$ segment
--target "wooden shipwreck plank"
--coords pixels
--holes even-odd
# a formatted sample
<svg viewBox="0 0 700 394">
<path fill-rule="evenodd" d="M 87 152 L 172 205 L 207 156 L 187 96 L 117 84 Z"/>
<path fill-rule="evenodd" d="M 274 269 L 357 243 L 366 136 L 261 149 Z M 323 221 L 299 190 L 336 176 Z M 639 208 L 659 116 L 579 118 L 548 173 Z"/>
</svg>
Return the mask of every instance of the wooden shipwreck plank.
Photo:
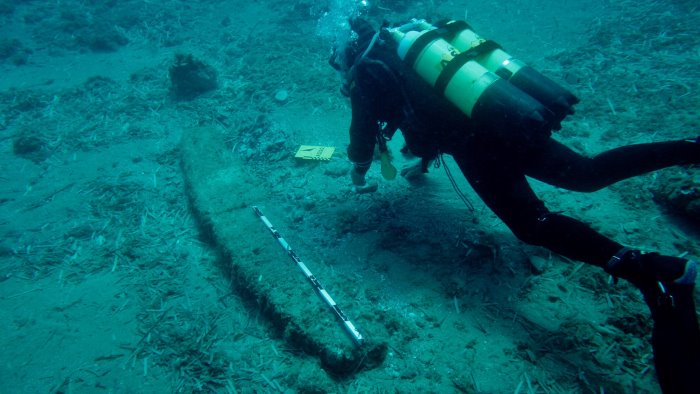
<svg viewBox="0 0 700 394">
<path fill-rule="evenodd" d="M 282 221 L 281 202 L 277 201 L 246 168 L 243 164 L 226 149 L 222 133 L 214 126 L 188 129 L 183 133 L 182 150 L 182 164 L 190 199 L 204 235 L 221 253 L 223 271 L 230 277 L 234 290 L 259 307 L 287 343 L 311 355 L 318 357 L 324 369 L 334 376 L 347 376 L 364 369 L 371 369 L 381 364 L 387 352 L 386 340 L 389 334 L 380 317 L 375 317 L 370 321 L 358 320 L 360 330 L 372 331 L 359 347 L 347 334 L 326 304 L 316 295 L 303 274 L 271 237 L 268 230 L 250 208 L 254 205 L 261 205 L 269 214 L 280 213 L 278 220 Z M 311 269 L 348 314 L 365 312 L 365 316 L 372 315 L 373 305 L 362 305 L 343 283 L 352 283 L 355 278 L 343 278 L 321 263 Z M 343 305 L 344 300 L 351 305 Z"/>
</svg>

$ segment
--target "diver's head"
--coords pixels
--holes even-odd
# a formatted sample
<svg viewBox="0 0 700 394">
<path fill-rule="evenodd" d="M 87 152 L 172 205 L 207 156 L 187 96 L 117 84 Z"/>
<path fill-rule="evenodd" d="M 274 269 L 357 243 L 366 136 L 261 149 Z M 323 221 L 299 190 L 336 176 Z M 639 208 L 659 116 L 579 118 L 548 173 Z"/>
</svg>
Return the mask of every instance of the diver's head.
<svg viewBox="0 0 700 394">
<path fill-rule="evenodd" d="M 350 31 L 347 39 L 338 41 L 334 44 L 329 64 L 338 71 L 345 71 L 350 69 L 360 55 L 367 49 L 376 33 L 376 31 L 368 21 L 359 17 L 354 17 L 349 20 Z"/>
<path fill-rule="evenodd" d="M 349 20 L 350 27 L 353 34 L 354 41 L 353 42 L 358 48 L 360 51 L 364 51 L 370 43 L 376 32 L 372 26 L 367 20 L 360 17 L 356 17 Z"/>
</svg>

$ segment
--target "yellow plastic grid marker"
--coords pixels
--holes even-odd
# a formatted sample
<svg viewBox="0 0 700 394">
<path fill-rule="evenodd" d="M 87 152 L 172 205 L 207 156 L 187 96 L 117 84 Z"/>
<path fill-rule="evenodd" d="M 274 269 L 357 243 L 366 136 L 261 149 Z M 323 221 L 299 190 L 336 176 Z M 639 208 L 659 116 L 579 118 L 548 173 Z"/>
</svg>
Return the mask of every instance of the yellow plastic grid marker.
<svg viewBox="0 0 700 394">
<path fill-rule="evenodd" d="M 305 145 L 301 145 L 296 153 L 295 158 L 305 160 L 314 160 L 329 161 L 331 158 L 335 150 L 335 147 Z"/>
</svg>

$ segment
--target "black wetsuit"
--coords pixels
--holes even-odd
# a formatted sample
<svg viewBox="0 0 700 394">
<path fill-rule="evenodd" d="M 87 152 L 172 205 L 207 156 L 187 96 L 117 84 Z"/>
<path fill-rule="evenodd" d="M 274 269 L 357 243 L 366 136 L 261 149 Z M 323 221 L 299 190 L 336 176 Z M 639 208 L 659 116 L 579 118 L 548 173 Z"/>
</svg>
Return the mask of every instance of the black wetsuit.
<svg viewBox="0 0 700 394">
<path fill-rule="evenodd" d="M 700 163 L 700 143 L 686 140 L 631 145 L 606 151 L 590 158 L 577 153 L 551 137 L 551 129 L 535 131 L 524 129 L 508 130 L 475 124 L 455 106 L 441 96 L 399 58 L 391 44 L 387 42 L 375 46 L 352 69 L 347 88 L 352 104 L 352 120 L 350 130 L 349 158 L 355 163 L 355 170 L 364 176 L 371 163 L 376 143 L 383 130 L 401 130 L 411 153 L 426 160 L 432 160 L 442 153 L 452 155 L 466 178 L 476 192 L 495 214 L 524 242 L 545 247 L 561 255 L 608 269 L 613 256 L 623 248 L 621 244 L 599 233 L 583 222 L 560 213 L 552 213 L 532 190 L 526 176 L 568 190 L 589 192 L 597 190 L 624 179 L 673 165 Z M 653 340 L 655 359 L 660 383 L 665 393 L 700 393 L 700 383 L 694 376 L 700 366 L 700 332 L 694 306 L 693 286 L 680 286 L 672 291 L 677 300 L 675 307 L 660 305 L 661 294 L 654 280 L 634 280 L 640 276 L 633 270 L 619 276 L 631 281 L 642 290 L 655 322 Z"/>
<path fill-rule="evenodd" d="M 352 115 L 348 153 L 351 161 L 360 164 L 358 171 L 365 171 L 372 159 L 380 124 L 387 123 L 389 129 L 399 127 L 412 154 L 427 160 L 435 159 L 440 152 L 452 155 L 472 187 L 481 198 L 518 238 L 530 244 L 543 246 L 566 257 L 603 267 L 622 245 L 598 233 L 582 222 L 564 215 L 551 213 L 530 187 L 527 176 L 564 189 L 586 192 L 598 190 L 624 179 L 673 165 L 700 163 L 700 144 L 684 140 L 633 145 L 610 150 L 591 158 L 579 154 L 552 138 L 549 134 L 502 130 L 476 129 L 462 112 L 445 99 L 439 96 L 388 47 L 376 45 L 364 60 L 355 67 L 350 92 Z"/>
</svg>

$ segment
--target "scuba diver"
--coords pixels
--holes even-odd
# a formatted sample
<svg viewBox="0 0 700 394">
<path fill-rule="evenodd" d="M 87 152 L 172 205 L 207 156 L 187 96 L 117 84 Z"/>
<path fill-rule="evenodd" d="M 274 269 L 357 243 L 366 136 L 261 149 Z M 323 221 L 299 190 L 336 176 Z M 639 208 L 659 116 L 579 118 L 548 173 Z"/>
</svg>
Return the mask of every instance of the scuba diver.
<svg viewBox="0 0 700 394">
<path fill-rule="evenodd" d="M 531 177 L 560 188 L 582 192 L 596 191 L 624 179 L 671 166 L 700 163 L 700 138 L 624 146 L 601 153 L 591 158 L 581 155 L 551 137 L 552 130 L 559 130 L 565 117 L 571 114 L 578 98 L 537 71 L 506 53 L 498 44 L 480 37 L 464 21 L 451 21 L 434 25 L 420 19 L 394 28 L 385 22 L 377 31 L 367 20 L 357 17 L 350 20 L 350 36 L 347 41 L 335 46 L 329 62 L 340 74 L 343 82 L 341 92 L 350 98 L 352 110 L 348 155 L 353 164 L 351 179 L 357 192 L 372 192 L 378 187 L 364 179 L 378 147 L 383 167 L 391 168 L 386 159 L 386 142 L 398 130 L 402 131 L 408 151 L 421 159 L 422 173 L 443 154 L 451 155 L 470 184 L 487 206 L 524 242 L 544 247 L 563 256 L 600 267 L 613 277 L 626 279 L 641 291 L 653 319 L 652 345 L 658 381 L 664 393 L 700 393 L 700 334 L 694 299 L 697 265 L 695 261 L 627 247 L 599 233 L 583 222 L 559 212 L 551 212 L 532 190 L 526 178 Z"/>
</svg>

